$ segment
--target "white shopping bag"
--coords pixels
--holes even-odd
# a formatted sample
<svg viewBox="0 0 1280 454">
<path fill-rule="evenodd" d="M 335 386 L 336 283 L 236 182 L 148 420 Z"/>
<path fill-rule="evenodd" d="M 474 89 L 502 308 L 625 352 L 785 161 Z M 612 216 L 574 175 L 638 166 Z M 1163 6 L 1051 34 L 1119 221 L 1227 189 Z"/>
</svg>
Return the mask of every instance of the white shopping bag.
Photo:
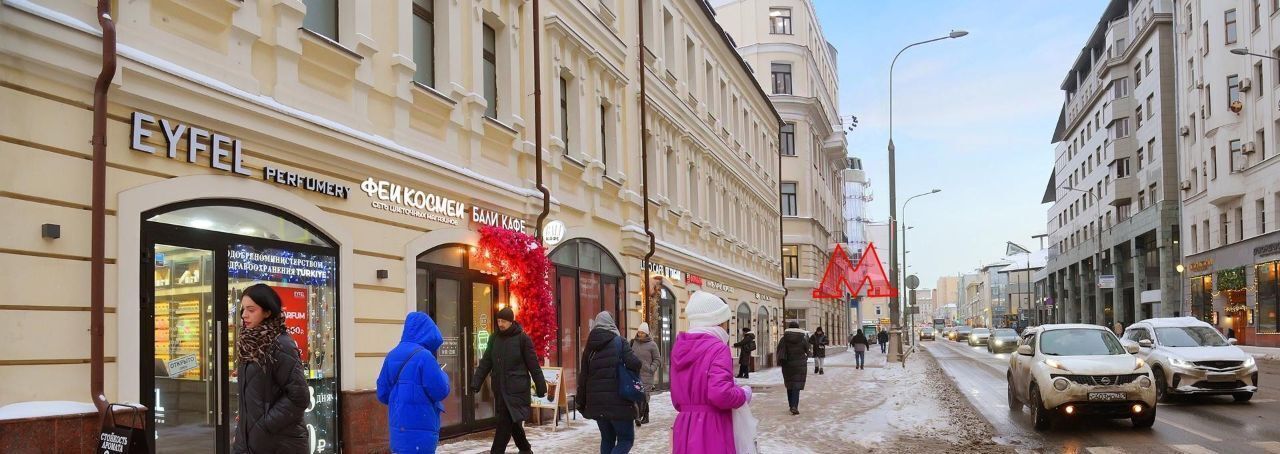
<svg viewBox="0 0 1280 454">
<path fill-rule="evenodd" d="M 745 404 L 740 407 L 732 410 L 732 419 L 734 439 L 737 454 L 759 454 L 756 443 L 758 420 L 753 416 L 749 404 Z"/>
</svg>

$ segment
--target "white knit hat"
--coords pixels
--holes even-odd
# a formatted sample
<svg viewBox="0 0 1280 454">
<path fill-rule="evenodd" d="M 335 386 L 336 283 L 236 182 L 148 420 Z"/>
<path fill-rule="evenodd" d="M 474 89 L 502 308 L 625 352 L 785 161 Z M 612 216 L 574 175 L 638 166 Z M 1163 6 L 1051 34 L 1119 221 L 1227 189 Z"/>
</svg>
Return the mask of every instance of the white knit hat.
<svg viewBox="0 0 1280 454">
<path fill-rule="evenodd" d="M 646 322 L 645 322 L 641 324 L 637 330 L 637 332 L 642 332 L 648 334 L 650 334 L 650 328 L 648 323 Z"/>
<path fill-rule="evenodd" d="M 731 319 L 731 313 L 727 304 L 719 297 L 712 294 L 696 290 L 691 296 L 685 308 L 685 314 L 691 327 L 707 327 L 719 325 Z"/>
</svg>

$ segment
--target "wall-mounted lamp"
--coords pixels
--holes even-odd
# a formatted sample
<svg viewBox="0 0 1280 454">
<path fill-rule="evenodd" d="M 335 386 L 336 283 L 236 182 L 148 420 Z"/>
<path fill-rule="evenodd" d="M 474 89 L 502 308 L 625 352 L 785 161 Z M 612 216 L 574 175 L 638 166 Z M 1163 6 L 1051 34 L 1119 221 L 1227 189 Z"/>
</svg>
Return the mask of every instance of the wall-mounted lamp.
<svg viewBox="0 0 1280 454">
<path fill-rule="evenodd" d="M 389 271 L 385 269 L 380 269 L 376 270 L 376 276 L 378 280 L 387 279 L 389 276 Z"/>
<path fill-rule="evenodd" d="M 60 224 L 53 224 L 47 223 L 41 225 L 41 234 L 42 238 L 49 239 L 56 239 L 60 238 Z"/>
</svg>

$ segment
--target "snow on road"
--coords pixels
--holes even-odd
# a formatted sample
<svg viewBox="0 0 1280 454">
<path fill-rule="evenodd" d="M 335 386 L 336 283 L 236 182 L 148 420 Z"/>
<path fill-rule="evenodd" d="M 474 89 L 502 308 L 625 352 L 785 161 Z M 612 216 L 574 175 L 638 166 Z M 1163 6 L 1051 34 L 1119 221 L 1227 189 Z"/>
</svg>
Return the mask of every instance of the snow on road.
<svg viewBox="0 0 1280 454">
<path fill-rule="evenodd" d="M 760 421 L 758 443 L 761 453 L 904 452 L 1001 452 L 1008 449 L 992 442 L 992 428 L 973 409 L 927 354 L 912 355 L 905 368 L 899 363 L 886 364 L 885 355 L 869 351 L 866 370 L 855 370 L 853 353 L 840 353 L 827 358 L 825 375 L 815 375 L 810 367 L 806 388 L 801 394 L 800 416 L 789 415 L 780 369 L 774 368 L 754 374 L 750 379 L 737 381 L 753 387 L 752 411 Z M 554 432 L 547 426 L 527 428 L 535 452 L 553 452 L 557 454 L 593 454 L 599 452 L 599 436 L 594 422 L 580 418 Z M 668 392 L 652 396 L 651 423 L 638 429 L 634 453 L 670 453 L 671 427 L 676 416 Z M 488 451 L 492 431 L 442 443 L 439 450 L 443 453 L 483 453 Z M 512 443 L 506 452 L 517 452 Z"/>
</svg>

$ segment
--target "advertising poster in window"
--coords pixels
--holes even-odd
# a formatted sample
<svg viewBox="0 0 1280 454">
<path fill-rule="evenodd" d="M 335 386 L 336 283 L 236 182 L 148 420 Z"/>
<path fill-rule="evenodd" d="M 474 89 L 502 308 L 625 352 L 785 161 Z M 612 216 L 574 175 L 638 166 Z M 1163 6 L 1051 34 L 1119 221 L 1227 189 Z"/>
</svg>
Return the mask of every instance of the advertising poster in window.
<svg viewBox="0 0 1280 454">
<path fill-rule="evenodd" d="M 301 358 L 304 363 L 309 360 L 308 336 L 309 332 L 308 321 L 308 291 L 304 288 L 299 288 L 276 286 L 271 286 L 280 297 L 282 304 L 282 312 L 284 316 L 287 331 L 297 344 L 301 354 Z"/>
</svg>

